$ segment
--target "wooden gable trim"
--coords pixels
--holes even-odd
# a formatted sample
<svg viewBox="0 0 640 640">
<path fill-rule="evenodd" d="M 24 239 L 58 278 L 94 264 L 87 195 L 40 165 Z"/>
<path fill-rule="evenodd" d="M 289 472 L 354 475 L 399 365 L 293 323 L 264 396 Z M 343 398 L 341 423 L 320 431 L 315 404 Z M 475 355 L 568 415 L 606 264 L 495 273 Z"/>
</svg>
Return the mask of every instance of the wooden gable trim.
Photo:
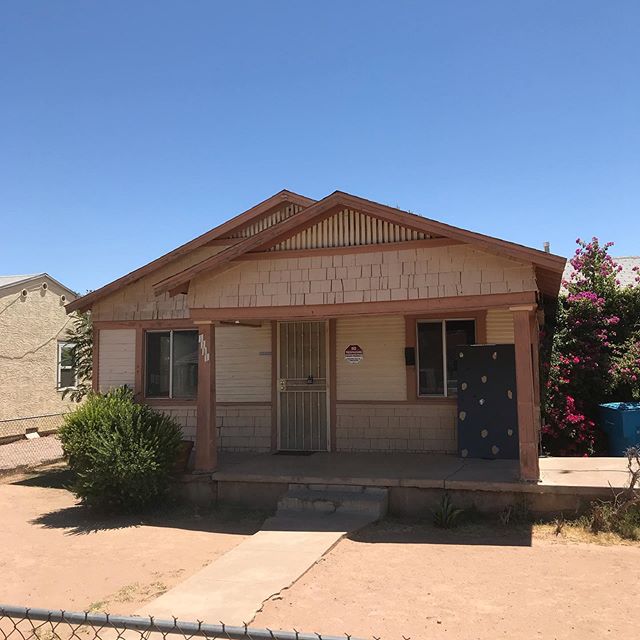
<svg viewBox="0 0 640 640">
<path fill-rule="evenodd" d="M 274 260 L 291 258 L 321 256 L 326 255 L 338 255 L 383 252 L 427 248 L 425 249 L 464 244 L 459 241 L 446 238 L 430 238 L 422 240 L 417 240 L 379 244 L 360 245 L 344 247 L 337 247 L 306 249 L 270 251 L 250 252 L 238 257 L 236 261 L 248 261 L 269 259 Z"/>
<path fill-rule="evenodd" d="M 484 250 L 534 264 L 554 273 L 562 273 L 566 260 L 562 257 L 442 223 L 341 192 L 335 192 L 294 216 L 247 239 L 242 242 L 196 264 L 156 284 L 154 289 L 157 294 L 172 290 L 188 282 L 201 272 L 213 270 L 250 252 L 257 252 L 273 246 L 294 235 L 301 230 L 326 218 L 345 208 L 349 208 L 405 227 L 480 247 Z M 377 249 L 382 245 L 368 245 Z M 283 252 L 272 252 L 278 254 Z"/>
<path fill-rule="evenodd" d="M 223 320 L 270 320 L 327 319 L 350 316 L 354 317 L 376 315 L 419 315 L 482 310 L 513 305 L 537 305 L 536 292 L 528 292 L 478 295 L 373 302 L 263 307 L 202 308 L 190 309 L 193 322 L 215 322 Z"/>
<path fill-rule="evenodd" d="M 260 218 L 269 214 L 286 204 L 296 204 L 303 207 L 308 207 L 317 201 L 289 191 L 283 190 L 220 225 L 147 264 L 108 284 L 67 304 L 65 308 L 68 313 L 75 311 L 85 311 L 100 299 L 115 292 L 183 256 L 201 247 L 220 243 L 234 245 L 241 243 L 236 239 L 221 240 L 224 236 L 243 228 Z"/>
</svg>

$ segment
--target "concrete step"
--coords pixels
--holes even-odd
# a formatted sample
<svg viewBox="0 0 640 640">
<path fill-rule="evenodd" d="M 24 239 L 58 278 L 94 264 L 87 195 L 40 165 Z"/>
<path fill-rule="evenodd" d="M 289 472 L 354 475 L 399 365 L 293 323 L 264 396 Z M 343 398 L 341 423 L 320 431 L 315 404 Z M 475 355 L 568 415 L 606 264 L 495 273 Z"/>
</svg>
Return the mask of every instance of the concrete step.
<svg viewBox="0 0 640 640">
<path fill-rule="evenodd" d="M 383 518 L 386 513 L 388 506 L 388 492 L 387 488 L 368 487 L 353 485 L 303 485 L 289 485 L 289 490 L 280 500 L 278 504 L 278 514 L 297 512 L 306 512 L 348 514 L 365 514 L 375 519 Z"/>
</svg>

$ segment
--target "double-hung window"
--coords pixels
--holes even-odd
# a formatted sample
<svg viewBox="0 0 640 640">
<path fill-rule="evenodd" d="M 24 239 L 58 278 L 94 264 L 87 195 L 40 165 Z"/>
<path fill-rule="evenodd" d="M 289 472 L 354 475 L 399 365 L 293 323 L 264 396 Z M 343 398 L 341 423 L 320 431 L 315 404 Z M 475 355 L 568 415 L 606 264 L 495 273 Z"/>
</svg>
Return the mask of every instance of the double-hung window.
<svg viewBox="0 0 640 640">
<path fill-rule="evenodd" d="M 72 350 L 74 346 L 74 342 L 60 341 L 57 344 L 57 388 L 61 390 L 75 387 L 77 383 L 76 373 L 73 364 Z"/>
<path fill-rule="evenodd" d="M 145 397 L 152 398 L 189 399 L 197 397 L 198 361 L 198 332 L 191 330 L 173 330 L 169 331 L 146 331 L 145 370 Z"/>
<path fill-rule="evenodd" d="M 457 395 L 458 378 L 457 373 L 458 347 L 475 343 L 475 320 L 450 320 L 418 321 L 417 326 L 417 348 L 418 392 L 419 396 L 453 396 Z"/>
</svg>

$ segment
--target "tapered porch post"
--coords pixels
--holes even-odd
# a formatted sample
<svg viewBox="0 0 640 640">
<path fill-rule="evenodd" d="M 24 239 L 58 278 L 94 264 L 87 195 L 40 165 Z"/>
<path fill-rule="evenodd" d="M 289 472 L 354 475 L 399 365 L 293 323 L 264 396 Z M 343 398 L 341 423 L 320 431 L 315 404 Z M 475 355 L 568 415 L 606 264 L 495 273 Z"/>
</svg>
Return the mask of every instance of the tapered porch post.
<svg viewBox="0 0 640 640">
<path fill-rule="evenodd" d="M 533 340 L 532 333 L 532 316 L 535 312 L 535 305 L 510 307 L 514 320 L 515 354 L 519 443 L 520 471 L 520 478 L 526 481 L 537 482 L 539 478 L 538 439 L 539 417 L 537 413 L 535 398 L 537 394 L 534 387 L 537 377 L 534 373 Z"/>
<path fill-rule="evenodd" d="M 201 473 L 215 471 L 217 464 L 216 395 L 215 348 L 215 326 L 209 322 L 208 324 L 198 324 L 199 335 L 198 385 L 197 390 L 197 419 L 195 453 L 195 471 Z"/>
</svg>

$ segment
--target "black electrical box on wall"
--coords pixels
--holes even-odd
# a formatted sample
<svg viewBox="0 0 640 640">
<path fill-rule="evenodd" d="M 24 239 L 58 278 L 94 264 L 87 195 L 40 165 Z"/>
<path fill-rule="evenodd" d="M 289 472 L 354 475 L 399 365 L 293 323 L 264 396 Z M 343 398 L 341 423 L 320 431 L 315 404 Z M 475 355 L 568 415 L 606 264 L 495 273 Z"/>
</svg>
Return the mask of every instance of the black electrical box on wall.
<svg viewBox="0 0 640 640">
<path fill-rule="evenodd" d="M 405 365 L 408 366 L 414 366 L 415 364 L 415 348 L 413 347 L 406 347 L 405 350 Z"/>
</svg>

